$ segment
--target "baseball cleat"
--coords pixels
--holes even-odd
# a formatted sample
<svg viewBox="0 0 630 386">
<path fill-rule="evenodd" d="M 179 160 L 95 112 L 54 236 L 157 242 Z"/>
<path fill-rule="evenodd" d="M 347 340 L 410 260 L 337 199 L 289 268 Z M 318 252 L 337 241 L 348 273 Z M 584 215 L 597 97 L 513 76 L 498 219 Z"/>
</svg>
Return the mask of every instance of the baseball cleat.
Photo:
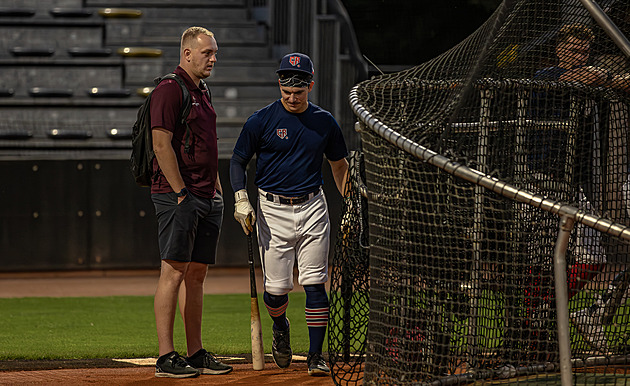
<svg viewBox="0 0 630 386">
<path fill-rule="evenodd" d="M 199 371 L 188 363 L 186 359 L 179 355 L 175 350 L 162 356 L 157 359 L 155 367 L 155 377 L 176 378 L 184 378 L 195 377 L 199 375 Z"/>
<path fill-rule="evenodd" d="M 317 352 L 313 352 L 308 354 L 307 360 L 308 370 L 308 374 L 312 376 L 326 376 L 330 375 L 330 370 L 323 359 L 322 354 Z"/>
<path fill-rule="evenodd" d="M 273 358 L 275 363 L 281 368 L 287 368 L 291 364 L 292 358 L 292 351 L 290 345 L 290 324 L 287 318 L 287 323 L 288 327 L 286 331 L 277 330 L 274 328 L 272 328 L 273 332 L 272 351 Z"/>
<path fill-rule="evenodd" d="M 232 366 L 224 364 L 218 360 L 214 354 L 208 352 L 204 349 L 200 349 L 198 352 L 187 358 L 187 361 L 202 374 L 208 374 L 213 375 L 226 374 L 232 371 Z"/>
</svg>

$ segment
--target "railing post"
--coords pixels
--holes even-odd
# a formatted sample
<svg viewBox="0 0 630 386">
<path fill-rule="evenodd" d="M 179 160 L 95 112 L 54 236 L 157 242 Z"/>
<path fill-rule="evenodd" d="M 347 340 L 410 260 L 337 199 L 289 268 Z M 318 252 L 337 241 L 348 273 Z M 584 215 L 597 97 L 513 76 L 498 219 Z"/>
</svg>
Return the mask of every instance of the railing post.
<svg viewBox="0 0 630 386">
<path fill-rule="evenodd" d="M 568 386 L 572 385 L 572 371 L 569 329 L 568 300 L 567 269 L 566 258 L 566 252 L 568 245 L 570 234 L 574 226 L 574 220 L 570 217 L 565 215 L 560 218 L 559 232 L 554 253 L 554 278 L 556 302 L 558 338 L 560 363 L 561 381 L 562 386 Z"/>
</svg>

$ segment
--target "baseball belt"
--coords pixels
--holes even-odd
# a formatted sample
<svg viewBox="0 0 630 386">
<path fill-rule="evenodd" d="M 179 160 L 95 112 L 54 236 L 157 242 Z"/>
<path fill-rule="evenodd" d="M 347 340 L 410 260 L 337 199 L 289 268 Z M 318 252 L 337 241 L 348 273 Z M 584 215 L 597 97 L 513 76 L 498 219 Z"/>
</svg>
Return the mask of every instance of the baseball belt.
<svg viewBox="0 0 630 386">
<path fill-rule="evenodd" d="M 319 194 L 319 188 L 317 191 L 306 194 L 302 196 L 296 197 L 286 197 L 266 192 L 261 191 L 264 197 L 269 201 L 285 205 L 297 205 L 301 204 L 310 200 L 318 194 Z"/>
</svg>

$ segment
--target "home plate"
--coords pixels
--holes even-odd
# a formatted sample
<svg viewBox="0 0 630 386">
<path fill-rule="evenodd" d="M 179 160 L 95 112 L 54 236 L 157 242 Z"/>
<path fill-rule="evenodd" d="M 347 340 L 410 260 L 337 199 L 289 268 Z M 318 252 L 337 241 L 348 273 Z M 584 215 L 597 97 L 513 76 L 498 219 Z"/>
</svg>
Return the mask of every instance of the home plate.
<svg viewBox="0 0 630 386">
<path fill-rule="evenodd" d="M 126 363 L 129 363 L 140 366 L 154 366 L 156 362 L 157 358 L 132 358 L 130 359 L 111 359 L 114 361 Z"/>
<path fill-rule="evenodd" d="M 156 362 L 157 358 L 132 358 L 128 359 L 111 359 L 114 361 L 133 364 L 140 366 L 154 366 Z M 239 357 L 216 357 L 219 359 L 226 362 L 238 360 L 242 360 L 245 358 Z"/>
</svg>

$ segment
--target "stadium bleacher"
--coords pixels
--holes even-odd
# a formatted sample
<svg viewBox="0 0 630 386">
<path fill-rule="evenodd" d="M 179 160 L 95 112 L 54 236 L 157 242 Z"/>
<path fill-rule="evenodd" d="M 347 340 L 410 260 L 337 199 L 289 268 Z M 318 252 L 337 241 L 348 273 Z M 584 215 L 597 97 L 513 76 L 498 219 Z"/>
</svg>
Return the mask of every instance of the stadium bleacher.
<svg viewBox="0 0 630 386">
<path fill-rule="evenodd" d="M 154 210 L 147 190 L 136 187 L 129 174 L 130 133 L 139 107 L 154 86 L 153 79 L 175 69 L 179 61 L 179 37 L 191 25 L 205 26 L 215 33 L 220 49 L 217 65 L 208 81 L 218 116 L 220 167 L 227 187 L 227 163 L 242 125 L 251 113 L 279 96 L 274 74 L 278 59 L 272 58 L 265 25 L 250 19 L 247 2 L 243 0 L 193 0 L 173 2 L 168 0 L 116 1 L 81 0 L 2 0 L 0 5 L 0 171 L 7 183 L 0 193 L 3 199 L 14 204 L 0 210 L 0 243 L 3 257 L 15 257 L 2 262 L 4 271 L 66 269 L 144 268 L 158 265 Z M 223 265 L 237 261 L 226 250 Z"/>
</svg>

